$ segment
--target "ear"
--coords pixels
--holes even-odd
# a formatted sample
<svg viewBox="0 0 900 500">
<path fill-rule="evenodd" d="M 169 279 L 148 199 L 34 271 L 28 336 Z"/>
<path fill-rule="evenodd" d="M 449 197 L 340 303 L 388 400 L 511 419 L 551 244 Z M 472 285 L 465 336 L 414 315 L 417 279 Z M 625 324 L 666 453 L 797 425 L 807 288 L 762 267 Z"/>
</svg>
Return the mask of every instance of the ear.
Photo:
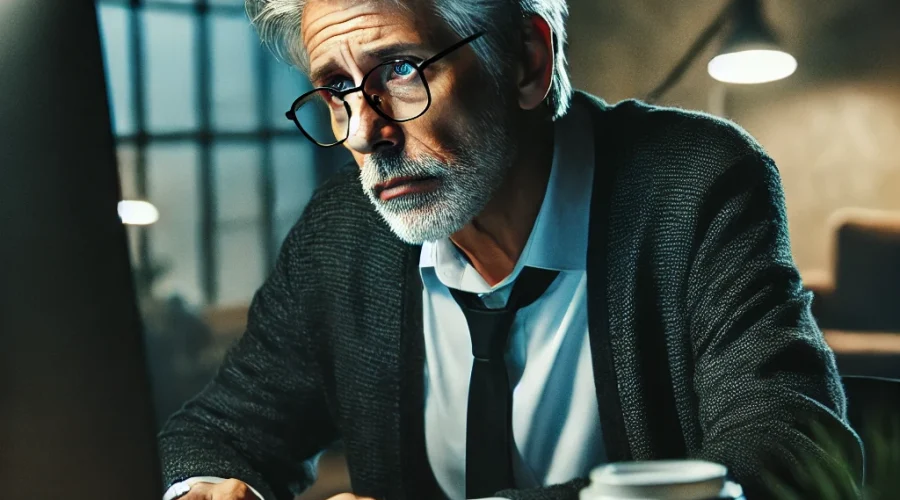
<svg viewBox="0 0 900 500">
<path fill-rule="evenodd" d="M 554 59 L 553 36 L 551 28 L 545 19 L 537 15 L 531 15 L 523 20 L 523 35 L 524 49 L 523 58 L 519 66 L 517 78 L 519 97 L 519 104 L 522 109 L 529 110 L 537 108 L 548 95 L 550 88 L 554 71 Z"/>
</svg>

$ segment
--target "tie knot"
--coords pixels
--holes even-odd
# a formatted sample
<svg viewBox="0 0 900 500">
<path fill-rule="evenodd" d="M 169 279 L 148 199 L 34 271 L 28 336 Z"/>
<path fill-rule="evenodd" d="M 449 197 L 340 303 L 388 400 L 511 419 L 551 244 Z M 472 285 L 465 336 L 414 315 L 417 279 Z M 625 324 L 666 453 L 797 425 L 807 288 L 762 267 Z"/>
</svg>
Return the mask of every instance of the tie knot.
<svg viewBox="0 0 900 500">
<path fill-rule="evenodd" d="M 478 361 L 490 361 L 497 360 L 502 361 L 507 346 L 509 333 L 515 316 L 515 311 L 506 308 L 502 309 L 476 309 L 463 306 L 463 311 L 466 317 L 471 339 L 473 357 Z"/>
<path fill-rule="evenodd" d="M 528 306 L 543 294 L 558 275 L 557 271 L 525 267 L 515 281 L 506 307 L 499 309 L 487 309 L 475 294 L 450 288 L 451 293 L 461 308 L 466 318 L 472 342 L 473 355 L 477 361 L 502 360 L 507 346 L 509 333 L 516 313 L 520 308 Z"/>
</svg>

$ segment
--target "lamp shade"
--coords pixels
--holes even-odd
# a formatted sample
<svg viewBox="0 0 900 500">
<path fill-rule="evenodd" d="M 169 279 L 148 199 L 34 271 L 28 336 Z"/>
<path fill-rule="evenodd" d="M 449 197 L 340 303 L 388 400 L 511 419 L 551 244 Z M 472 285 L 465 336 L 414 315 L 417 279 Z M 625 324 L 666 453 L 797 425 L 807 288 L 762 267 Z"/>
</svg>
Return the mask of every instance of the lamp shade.
<svg viewBox="0 0 900 500">
<path fill-rule="evenodd" d="M 785 78 L 793 74 L 797 67 L 797 62 L 794 57 L 780 48 L 771 29 L 767 25 L 763 17 L 759 0 L 735 0 L 734 9 L 735 23 L 733 32 L 723 45 L 718 55 L 708 63 L 708 73 L 717 80 L 729 83 L 752 84 L 769 82 Z"/>
</svg>

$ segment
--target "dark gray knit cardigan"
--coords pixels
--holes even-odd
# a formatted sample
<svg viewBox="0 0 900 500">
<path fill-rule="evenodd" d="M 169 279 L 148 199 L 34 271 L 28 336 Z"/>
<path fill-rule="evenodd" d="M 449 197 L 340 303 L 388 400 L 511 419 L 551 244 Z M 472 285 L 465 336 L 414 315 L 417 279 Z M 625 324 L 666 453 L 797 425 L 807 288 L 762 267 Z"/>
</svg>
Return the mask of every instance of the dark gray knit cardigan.
<svg viewBox="0 0 900 500">
<path fill-rule="evenodd" d="M 628 102 L 612 107 L 589 95 L 578 92 L 575 105 L 589 105 L 595 128 L 596 165 L 587 260 L 589 327 L 596 389 L 605 448 L 611 461 L 695 456 L 726 464 L 752 497 L 763 497 L 763 466 L 802 460 L 833 461 L 807 430 L 810 420 L 821 422 L 853 443 L 859 443 L 845 422 L 845 401 L 833 357 L 810 313 L 810 295 L 804 291 L 791 256 L 782 190 L 775 164 L 748 135 L 729 123 L 698 114 Z M 230 352 L 213 383 L 169 420 L 159 439 L 167 485 L 191 476 L 214 475 L 243 479 L 271 499 L 286 499 L 310 481 L 302 463 L 338 438 L 343 441 L 354 490 L 358 495 L 393 500 L 440 498 L 425 452 L 423 398 L 423 338 L 418 248 L 396 239 L 362 192 L 355 169 L 347 169 L 319 189 L 284 244 L 274 271 L 253 299 L 246 334 Z M 498 493 L 513 499 L 576 499 L 585 478 L 558 486 Z"/>
</svg>

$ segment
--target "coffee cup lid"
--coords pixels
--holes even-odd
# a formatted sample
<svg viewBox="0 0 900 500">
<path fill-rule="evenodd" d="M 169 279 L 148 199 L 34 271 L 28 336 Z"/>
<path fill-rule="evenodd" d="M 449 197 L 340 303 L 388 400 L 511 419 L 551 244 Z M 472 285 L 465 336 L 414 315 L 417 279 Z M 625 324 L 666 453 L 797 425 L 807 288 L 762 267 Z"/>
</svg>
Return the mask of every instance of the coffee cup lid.
<svg viewBox="0 0 900 500">
<path fill-rule="evenodd" d="M 727 468 L 720 464 L 699 460 L 662 460 L 654 461 L 614 463 L 599 467 L 593 470 L 590 476 L 593 483 L 612 486 L 644 486 L 666 484 L 698 483 L 715 480 L 723 480 L 727 474 Z"/>
</svg>

